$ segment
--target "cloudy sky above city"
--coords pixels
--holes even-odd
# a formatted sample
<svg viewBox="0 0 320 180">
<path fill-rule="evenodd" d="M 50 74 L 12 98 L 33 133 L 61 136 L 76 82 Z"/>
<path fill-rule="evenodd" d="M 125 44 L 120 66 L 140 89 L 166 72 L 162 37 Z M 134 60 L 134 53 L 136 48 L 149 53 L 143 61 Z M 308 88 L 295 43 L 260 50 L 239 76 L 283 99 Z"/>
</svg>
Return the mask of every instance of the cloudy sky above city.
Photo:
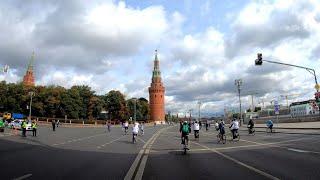
<svg viewBox="0 0 320 180">
<path fill-rule="evenodd" d="M 245 108 L 249 108 L 251 101 L 249 94 L 255 94 L 254 104 L 264 101 L 267 106 L 274 99 L 278 99 L 282 104 L 286 101 L 280 95 L 289 95 L 289 102 L 314 98 L 314 77 L 305 70 L 265 63 L 261 66 L 254 66 L 257 52 L 262 52 L 265 59 L 315 68 L 318 76 L 320 71 L 320 2 L 316 0 L 236 0 L 130 0 L 124 1 L 92 0 L 88 1 L 78 0 L 59 1 L 39 0 L 5 0 L 0 2 L 0 66 L 10 65 L 8 74 L 1 73 L 0 80 L 15 82 L 21 81 L 33 50 L 35 54 L 35 73 L 37 85 L 58 85 L 68 88 L 74 85 L 89 85 L 98 94 L 104 94 L 113 89 L 122 91 L 127 97 L 148 97 L 148 87 L 150 83 L 155 49 L 158 49 L 163 82 L 166 88 L 166 110 L 175 113 L 184 113 L 191 108 L 196 112 L 198 100 L 202 102 L 202 111 L 211 114 L 223 112 L 223 108 L 236 110 L 238 106 L 237 91 L 234 81 L 239 78 L 243 79 L 242 98 Z"/>
</svg>

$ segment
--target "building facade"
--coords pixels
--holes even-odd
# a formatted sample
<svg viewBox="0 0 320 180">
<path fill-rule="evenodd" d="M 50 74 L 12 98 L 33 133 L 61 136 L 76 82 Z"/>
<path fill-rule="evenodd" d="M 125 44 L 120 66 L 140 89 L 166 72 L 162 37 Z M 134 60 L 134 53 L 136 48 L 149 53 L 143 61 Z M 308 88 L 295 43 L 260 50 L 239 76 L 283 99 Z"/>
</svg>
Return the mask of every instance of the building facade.
<svg viewBox="0 0 320 180">
<path fill-rule="evenodd" d="M 160 69 L 158 56 L 157 55 L 157 49 L 155 53 L 154 65 L 154 69 L 152 75 L 152 80 L 151 84 L 149 88 L 149 101 L 150 115 L 150 119 L 151 121 L 155 121 L 157 123 L 161 123 L 165 121 L 165 103 L 164 105 L 165 99 L 165 87 L 163 86 L 163 82 L 162 82 Z"/>
<path fill-rule="evenodd" d="M 23 84 L 26 86 L 35 86 L 35 81 L 33 69 L 34 57 L 34 53 L 33 53 L 30 61 L 28 65 L 28 66 L 25 76 L 23 78 Z"/>
</svg>

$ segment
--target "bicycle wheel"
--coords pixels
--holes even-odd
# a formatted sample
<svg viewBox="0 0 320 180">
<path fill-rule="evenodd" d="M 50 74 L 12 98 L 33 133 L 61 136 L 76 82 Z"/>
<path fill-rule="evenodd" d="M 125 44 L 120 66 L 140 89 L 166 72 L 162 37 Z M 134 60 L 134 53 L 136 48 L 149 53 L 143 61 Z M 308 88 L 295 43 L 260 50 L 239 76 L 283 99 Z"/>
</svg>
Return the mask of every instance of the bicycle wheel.
<svg viewBox="0 0 320 180">
<path fill-rule="evenodd" d="M 217 143 L 220 143 L 221 137 L 220 139 L 220 134 L 218 134 L 217 137 Z"/>
<path fill-rule="evenodd" d="M 222 143 L 225 144 L 226 142 L 226 137 L 225 133 L 222 137 Z"/>
<path fill-rule="evenodd" d="M 240 135 L 241 134 L 237 133 L 237 138 L 234 140 L 239 141 L 240 141 Z"/>
</svg>

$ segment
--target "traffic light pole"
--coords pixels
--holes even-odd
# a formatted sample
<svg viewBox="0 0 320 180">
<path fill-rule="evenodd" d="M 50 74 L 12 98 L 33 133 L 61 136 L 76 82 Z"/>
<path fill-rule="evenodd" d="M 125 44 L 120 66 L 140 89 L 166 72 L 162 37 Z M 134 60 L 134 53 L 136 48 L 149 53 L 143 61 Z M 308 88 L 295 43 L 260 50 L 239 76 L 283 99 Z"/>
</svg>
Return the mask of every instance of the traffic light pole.
<svg viewBox="0 0 320 180">
<path fill-rule="evenodd" d="M 299 68 L 304 69 L 306 70 L 314 76 L 316 87 L 315 87 L 317 92 L 319 92 L 319 90 L 318 86 L 319 86 L 317 81 L 317 77 L 314 69 L 302 66 L 295 65 L 291 64 L 278 62 L 274 61 L 266 60 L 262 60 L 265 62 L 276 64 L 278 64 L 288 66 Z"/>
</svg>

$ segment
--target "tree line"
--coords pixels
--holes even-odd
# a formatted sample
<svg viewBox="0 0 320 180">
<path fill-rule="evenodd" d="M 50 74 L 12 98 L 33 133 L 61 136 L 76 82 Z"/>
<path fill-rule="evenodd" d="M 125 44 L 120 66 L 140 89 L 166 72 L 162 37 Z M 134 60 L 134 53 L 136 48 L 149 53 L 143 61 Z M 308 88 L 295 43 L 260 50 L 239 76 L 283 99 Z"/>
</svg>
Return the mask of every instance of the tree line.
<svg viewBox="0 0 320 180">
<path fill-rule="evenodd" d="M 136 120 L 148 120 L 149 116 L 149 109 L 148 100 L 144 98 L 134 98 L 126 99 L 125 95 L 119 91 L 113 90 L 110 91 L 104 95 L 97 95 L 89 86 L 83 85 L 72 86 L 72 87 L 68 89 L 60 86 L 39 86 L 31 87 L 25 86 L 21 83 L 7 83 L 3 80 L 0 84 L 0 111 L 2 112 L 21 113 L 25 115 L 29 115 L 29 109 L 32 91 L 33 92 L 31 109 L 32 111 L 32 116 L 43 117 L 64 118 L 66 117 L 72 119 L 88 119 L 90 120 L 99 119 L 102 111 L 107 112 L 107 119 L 114 120 L 127 120 L 131 117 L 134 118 L 135 105 L 136 107 Z"/>
</svg>

